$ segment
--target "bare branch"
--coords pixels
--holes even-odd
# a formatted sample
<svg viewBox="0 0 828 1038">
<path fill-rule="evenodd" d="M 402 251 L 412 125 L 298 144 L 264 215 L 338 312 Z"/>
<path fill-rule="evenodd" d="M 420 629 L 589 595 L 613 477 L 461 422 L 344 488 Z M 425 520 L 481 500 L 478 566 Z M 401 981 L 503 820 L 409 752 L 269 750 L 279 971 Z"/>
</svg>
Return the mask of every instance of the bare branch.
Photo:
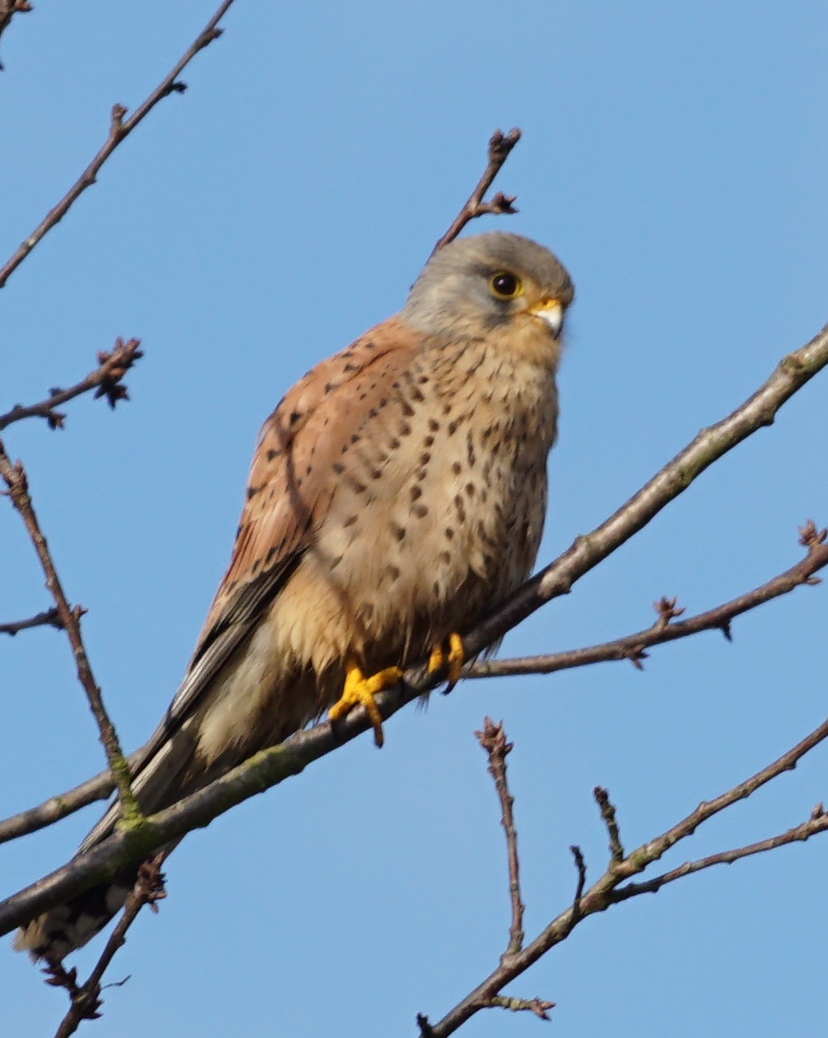
<svg viewBox="0 0 828 1038">
<path fill-rule="evenodd" d="M 0 633 L 4 633 L 13 637 L 21 631 L 41 626 L 51 626 L 58 629 L 62 629 L 63 625 L 60 619 L 57 609 L 54 607 L 27 619 L 14 622 L 0 623 Z"/>
<path fill-rule="evenodd" d="M 604 787 L 596 786 L 592 792 L 598 805 L 609 836 L 609 848 L 612 862 L 621 862 L 624 858 L 624 851 L 621 842 L 619 829 L 616 816 L 616 809 L 609 799 L 609 793 Z"/>
<path fill-rule="evenodd" d="M 121 749 L 116 732 L 103 704 L 101 692 L 95 681 L 84 647 L 80 626 L 81 608 L 70 608 L 45 539 L 40 529 L 30 496 L 25 470 L 19 460 L 13 466 L 0 440 L 0 473 L 8 488 L 8 495 L 23 520 L 44 572 L 47 587 L 54 597 L 60 621 L 66 632 L 75 658 L 78 679 L 86 694 L 89 704 L 98 726 L 100 738 L 105 750 L 109 766 L 117 785 L 124 819 L 134 819 L 140 815 L 131 787 L 129 770 Z"/>
<path fill-rule="evenodd" d="M 476 1013 L 493 1005 L 504 987 L 523 973 L 551 948 L 565 940 L 582 919 L 639 894 L 657 891 L 664 884 L 712 865 L 732 861 L 828 831 L 828 817 L 821 804 L 816 807 L 807 822 L 787 832 L 748 846 L 687 863 L 648 882 L 622 884 L 633 876 L 642 872 L 679 841 L 689 836 L 705 821 L 793 767 L 802 756 L 828 736 L 828 719 L 797 745 L 756 774 L 710 802 L 704 803 L 675 826 L 632 851 L 629 855 L 618 857 L 619 839 L 611 833 L 611 844 L 615 844 L 610 865 L 603 875 L 584 893 L 586 870 L 580 848 L 572 847 L 578 873 L 578 888 L 572 904 L 549 923 L 534 941 L 509 958 L 503 957 L 495 970 L 436 1024 L 428 1024 L 428 1038 L 447 1038 Z M 605 823 L 610 824 L 602 807 Z"/>
<path fill-rule="evenodd" d="M 595 646 L 554 653 L 510 659 L 479 660 L 464 667 L 463 678 L 498 678 L 521 674 L 552 674 L 556 671 L 566 671 L 577 666 L 627 659 L 639 670 L 643 670 L 642 661 L 647 658 L 646 649 L 705 631 L 719 630 L 730 640 L 730 623 L 741 614 L 789 593 L 803 584 L 815 584 L 821 581 L 813 575 L 828 565 L 828 546 L 825 542 L 826 530 L 818 530 L 810 519 L 801 529 L 799 543 L 807 547 L 808 553 L 799 563 L 751 591 L 720 605 L 675 624 L 670 622 L 672 617 L 679 617 L 686 610 L 675 608 L 675 598 L 663 598 L 654 605 L 660 617 L 653 626 Z"/>
<path fill-rule="evenodd" d="M 98 962 L 84 985 L 77 985 L 75 969 L 67 971 L 59 964 L 48 967 L 43 971 L 50 975 L 49 984 L 66 987 L 70 994 L 71 1006 L 56 1032 L 55 1038 L 67 1038 L 75 1032 L 84 1019 L 99 1019 L 101 1004 L 101 981 L 114 956 L 126 940 L 126 933 L 143 907 L 148 904 L 157 913 L 157 902 L 166 897 L 164 886 L 164 875 L 160 870 L 167 853 L 162 851 L 151 860 L 142 864 L 134 887 L 127 899 L 122 914 L 111 935 Z"/>
<path fill-rule="evenodd" d="M 129 135 L 160 101 L 172 93 L 183 93 L 187 86 L 177 78 L 196 55 L 224 32 L 216 27 L 235 0 L 223 0 L 219 8 L 202 31 L 170 72 L 128 119 L 124 119 L 128 109 L 118 103 L 112 107 L 109 133 L 107 140 L 75 183 L 61 200 L 47 215 L 35 230 L 21 244 L 17 250 L 0 270 L 0 289 L 4 286 L 10 276 L 43 238 L 65 215 L 82 193 L 96 182 L 98 172 L 120 143 Z"/>
<path fill-rule="evenodd" d="M 128 827 L 120 827 L 107 839 L 84 853 L 76 855 L 70 862 L 0 903 L 0 935 L 28 922 L 37 915 L 97 883 L 109 880 L 123 867 L 143 861 L 154 851 L 195 828 L 204 826 L 237 804 L 299 773 L 312 761 L 331 752 L 372 727 L 363 709 L 355 709 L 336 723 L 336 732 L 328 721 L 255 755 L 204 788 L 155 815 L 144 818 Z M 406 702 L 418 698 L 419 693 L 401 685 L 383 695 L 384 717 L 388 717 Z"/>
<path fill-rule="evenodd" d="M 125 342 L 118 337 L 111 353 L 99 351 L 97 357 L 99 366 L 78 383 L 68 389 L 51 389 L 48 399 L 29 406 L 17 405 L 8 412 L 0 416 L 0 431 L 15 422 L 32 417 L 44 418 L 51 428 L 62 428 L 66 416 L 55 409 L 70 400 L 94 389 L 96 399 L 104 395 L 113 409 L 119 400 L 129 400 L 128 391 L 122 380 L 127 372 L 144 354 L 139 348 L 141 340 L 131 339 Z"/>
<path fill-rule="evenodd" d="M 517 196 L 506 196 L 498 191 L 489 202 L 484 201 L 484 196 L 514 147 L 521 137 L 520 129 L 514 128 L 505 135 L 497 129 L 489 140 L 487 166 L 481 178 L 468 199 L 446 232 L 435 245 L 432 254 L 456 238 L 467 224 L 474 219 L 486 214 L 501 215 L 519 212 L 513 205 Z"/>
<path fill-rule="evenodd" d="M 577 918 L 580 913 L 580 903 L 585 888 L 587 872 L 586 869 L 586 863 L 580 847 L 576 845 L 570 845 L 570 852 L 572 853 L 578 877 L 577 884 L 572 906 Z"/>
<path fill-rule="evenodd" d="M 510 898 L 512 915 L 509 933 L 509 942 L 504 956 L 511 956 L 521 949 L 524 940 L 523 919 L 524 907 L 521 898 L 517 844 L 517 833 L 514 821 L 513 808 L 514 800 L 509 791 L 507 777 L 506 758 L 512 749 L 512 744 L 507 742 L 502 721 L 496 725 L 486 716 L 483 731 L 476 731 L 475 735 L 488 756 L 489 765 L 488 769 L 494 781 L 502 812 L 501 821 L 506 839 Z"/>
<path fill-rule="evenodd" d="M 700 825 L 738 801 L 746 798 L 763 786 L 788 770 L 793 770 L 803 756 L 828 737 L 828 719 L 797 744 L 777 759 L 748 779 L 713 800 L 701 803 L 693 812 L 662 835 L 645 846 L 645 853 L 648 858 L 647 864 L 658 859 L 671 847 L 680 840 L 694 832 Z M 638 852 L 632 852 L 625 861 L 631 861 Z"/>
<path fill-rule="evenodd" d="M 828 564 L 828 546 L 825 542 L 826 530 L 818 531 L 810 519 L 800 531 L 799 543 L 808 548 L 807 558 L 762 585 L 719 606 L 677 623 L 670 622 L 672 618 L 682 614 L 685 610 L 676 608 L 676 599 L 663 599 L 654 605 L 659 616 L 654 626 L 609 642 L 574 650 L 528 657 L 474 662 L 463 668 L 462 678 L 478 678 L 539 673 L 551 673 L 601 662 L 628 660 L 639 669 L 643 669 L 642 661 L 647 658 L 646 648 L 676 640 L 709 630 L 719 630 L 730 640 L 730 624 L 734 618 L 802 585 L 813 585 L 821 582 L 812 575 Z"/>
<path fill-rule="evenodd" d="M 105 799 L 115 790 L 115 782 L 110 771 L 105 770 L 68 791 L 49 798 L 41 804 L 0 821 L 0 844 L 7 842 L 48 826 L 70 815 L 96 801 Z M 127 765 L 131 767 L 134 761 L 139 758 L 140 750 L 127 758 Z"/>
<path fill-rule="evenodd" d="M 489 1002 L 489 1007 L 500 1007 L 515 1012 L 528 1011 L 542 1019 L 547 1021 L 551 1019 L 548 1014 L 548 1010 L 554 1008 L 555 1003 L 537 998 L 527 999 L 499 996 L 493 996 Z"/>
<path fill-rule="evenodd" d="M 615 891 L 612 896 L 612 903 L 618 903 L 640 894 L 657 892 L 665 885 L 678 879 L 718 864 L 730 864 L 747 857 L 796 842 L 803 842 L 815 835 L 828 830 L 828 816 L 820 803 L 814 810 L 808 820 L 781 834 L 745 846 L 714 854 L 698 860 L 686 862 L 680 866 L 650 880 L 639 883 L 630 883 Z"/>
</svg>

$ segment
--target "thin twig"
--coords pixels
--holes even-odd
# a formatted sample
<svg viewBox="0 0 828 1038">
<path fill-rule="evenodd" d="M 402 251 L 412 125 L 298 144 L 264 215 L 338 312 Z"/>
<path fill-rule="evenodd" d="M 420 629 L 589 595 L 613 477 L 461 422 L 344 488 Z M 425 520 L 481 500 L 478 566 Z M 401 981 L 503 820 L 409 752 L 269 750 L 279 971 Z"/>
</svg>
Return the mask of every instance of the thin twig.
<svg viewBox="0 0 828 1038">
<path fill-rule="evenodd" d="M 55 409 L 74 398 L 95 389 L 95 398 L 105 396 L 112 408 L 118 401 L 129 399 L 127 389 L 122 380 L 127 372 L 143 355 L 139 340 L 131 339 L 126 342 L 118 337 L 111 353 L 99 351 L 97 355 L 98 367 L 75 385 L 67 389 L 52 388 L 48 398 L 35 404 L 26 406 L 18 404 L 8 412 L 0 416 L 0 431 L 15 422 L 32 417 L 44 418 L 51 428 L 62 428 L 66 416 Z"/>
<path fill-rule="evenodd" d="M 735 803 L 750 796 L 757 790 L 780 775 L 795 768 L 802 757 L 828 737 L 828 719 L 793 747 L 751 777 L 710 801 L 700 803 L 693 812 L 655 840 L 645 845 L 648 862 L 656 860 L 681 839 L 693 833 L 702 824 Z M 626 860 L 632 860 L 638 852 L 632 852 Z"/>
<path fill-rule="evenodd" d="M 599 808 L 600 812 L 608 833 L 611 862 L 621 862 L 624 858 L 624 851 L 620 838 L 620 833 L 616 816 L 616 809 L 609 799 L 609 793 L 604 787 L 596 786 L 593 791 L 593 795 Z"/>
<path fill-rule="evenodd" d="M 574 898 L 573 896 L 572 908 L 576 918 L 580 916 L 580 905 L 586 883 L 587 874 L 586 863 L 581 848 L 576 845 L 570 845 L 570 852 L 572 853 L 578 878 Z"/>
<path fill-rule="evenodd" d="M 127 932 L 142 908 L 147 904 L 157 913 L 157 902 L 165 897 L 164 878 L 161 867 L 167 853 L 162 851 L 140 867 L 139 874 L 134 887 L 127 899 L 122 914 L 89 978 L 81 985 L 76 985 L 76 970 L 67 971 L 60 965 L 48 966 L 45 971 L 50 977 L 49 984 L 66 987 L 70 994 L 71 1006 L 56 1032 L 55 1038 L 67 1038 L 75 1032 L 83 1020 L 99 1018 L 101 1004 L 101 981 L 114 956 L 126 941 Z"/>
<path fill-rule="evenodd" d="M 514 147 L 521 137 L 520 129 L 514 128 L 505 135 L 499 130 L 495 131 L 488 143 L 488 161 L 487 166 L 480 180 L 444 235 L 435 244 L 432 254 L 456 238 L 467 224 L 474 219 L 486 214 L 501 215 L 519 212 L 513 205 L 517 196 L 506 196 L 501 192 L 496 193 L 490 201 L 484 201 L 484 196 Z"/>
<path fill-rule="evenodd" d="M 141 816 L 132 791 L 128 765 L 124 758 L 116 732 L 104 706 L 100 689 L 97 685 L 84 647 L 80 625 L 81 609 L 70 607 L 64 592 L 45 539 L 40 528 L 30 495 L 25 470 L 19 461 L 12 465 L 0 440 L 0 473 L 8 488 L 8 494 L 14 506 L 20 514 L 42 566 L 47 586 L 55 601 L 60 621 L 66 632 L 74 655 L 78 679 L 85 692 L 92 712 L 98 726 L 100 739 L 105 750 L 108 764 L 116 782 L 124 819 L 135 820 Z"/>
<path fill-rule="evenodd" d="M 541 1019 L 548 1021 L 551 1019 L 547 1011 L 555 1007 L 555 1003 L 538 998 L 525 999 L 495 995 L 489 1001 L 489 1008 L 499 1007 L 514 1012 L 530 1011 Z"/>
<path fill-rule="evenodd" d="M 602 876 L 585 892 L 585 866 L 579 848 L 571 847 L 578 871 L 578 887 L 573 903 L 548 924 L 538 937 L 509 960 L 502 960 L 496 969 L 436 1024 L 429 1024 L 429 1038 L 447 1038 L 479 1011 L 491 1006 L 493 997 L 553 947 L 562 942 L 583 919 L 631 897 L 657 890 L 666 883 L 712 865 L 732 861 L 828 831 L 828 818 L 821 805 L 814 809 L 808 822 L 784 833 L 736 850 L 724 852 L 682 866 L 649 882 L 621 885 L 660 858 L 669 848 L 692 834 L 700 824 L 793 767 L 802 756 L 828 736 L 828 719 L 796 746 L 753 776 L 710 802 L 703 804 L 672 828 L 637 848 L 621 860 L 613 860 Z"/>
<path fill-rule="evenodd" d="M 420 1034 L 420 1038 L 431 1038 L 433 1032 L 432 1032 L 428 1017 L 424 1014 L 418 1013 L 416 1016 L 416 1021 Z"/>
<path fill-rule="evenodd" d="M 31 4 L 26 0 L 0 0 L 0 37 L 8 27 L 13 16 L 18 13 L 26 13 L 34 9 Z M 2 62 L 0 62 L 0 72 L 4 69 Z"/>
<path fill-rule="evenodd" d="M 112 774 L 108 769 L 104 771 L 65 792 L 49 798 L 40 804 L 0 821 L 0 844 L 10 841 L 48 826 L 70 815 L 94 802 L 105 799 L 116 789 Z M 131 767 L 140 756 L 140 750 L 127 758 L 127 764 Z"/>
<path fill-rule="evenodd" d="M 0 623 L 0 633 L 8 634 L 13 637 L 21 631 L 42 626 L 51 626 L 58 629 L 62 629 L 63 625 L 60 619 L 57 609 L 53 607 L 47 610 L 25 620 L 4 623 Z"/>
<path fill-rule="evenodd" d="M 809 519 L 800 530 L 799 542 L 807 547 L 808 553 L 802 561 L 758 587 L 714 608 L 679 622 L 670 622 L 663 606 L 668 607 L 672 616 L 681 615 L 683 610 L 675 608 L 676 599 L 664 599 L 655 605 L 660 617 L 651 627 L 611 641 L 575 650 L 498 660 L 478 661 L 467 665 L 462 672 L 462 678 L 484 678 L 555 672 L 603 662 L 629 660 L 638 669 L 643 669 L 643 661 L 649 656 L 645 649 L 710 630 L 720 631 L 731 641 L 731 623 L 734 618 L 803 585 L 815 585 L 821 581 L 813 575 L 828 564 L 828 546 L 825 542 L 826 530 L 819 531 Z"/>
<path fill-rule="evenodd" d="M 183 93 L 187 85 L 178 80 L 178 76 L 194 57 L 223 33 L 216 26 L 235 0 L 224 0 L 209 22 L 170 72 L 128 119 L 123 119 L 128 110 L 120 104 L 112 106 L 109 132 L 107 140 L 68 192 L 21 245 L 0 270 L 0 289 L 4 286 L 10 276 L 48 232 L 61 220 L 81 194 L 96 182 L 98 172 L 117 147 L 139 124 L 160 101 L 172 93 Z"/>
<path fill-rule="evenodd" d="M 645 893 L 656 893 L 666 884 L 718 864 L 731 864 L 746 857 L 765 852 L 796 842 L 802 842 L 817 834 L 828 830 L 828 816 L 820 803 L 814 810 L 808 820 L 778 835 L 754 843 L 730 850 L 713 854 L 701 859 L 686 862 L 679 866 L 647 881 L 627 884 L 612 893 L 611 899 L 614 904 Z"/>
<path fill-rule="evenodd" d="M 504 955 L 508 957 L 518 952 L 523 945 L 524 936 L 523 923 L 524 905 L 521 898 L 517 836 L 513 811 L 514 800 L 508 789 L 506 758 L 513 748 L 513 744 L 507 742 L 502 721 L 495 725 L 489 717 L 485 717 L 483 730 L 474 733 L 488 757 L 489 764 L 488 769 L 493 779 L 502 811 L 501 820 L 506 839 L 511 917 L 508 946 Z"/>
<path fill-rule="evenodd" d="M 522 950 L 524 937 L 523 924 L 524 905 L 521 899 L 517 837 L 513 814 L 514 799 L 508 789 L 506 758 L 513 748 L 513 744 L 507 742 L 502 721 L 495 725 L 489 717 L 484 717 L 483 731 L 476 731 L 475 735 L 488 757 L 489 765 L 488 769 L 494 781 L 502 811 L 501 822 L 506 836 L 510 895 L 512 914 L 508 946 L 501 958 L 501 965 L 514 960 Z M 515 1012 L 530 1011 L 542 1019 L 549 1020 L 548 1010 L 554 1007 L 554 1003 L 540 998 L 526 999 L 500 995 L 500 988 L 492 988 L 485 993 L 481 992 L 477 1008 L 502 1008 Z M 576 900 L 580 897 L 585 879 L 585 868 L 580 850 L 573 847 L 579 872 L 579 882 Z M 426 1015 L 418 1014 L 417 1018 L 422 1038 L 435 1034 Z"/>
</svg>

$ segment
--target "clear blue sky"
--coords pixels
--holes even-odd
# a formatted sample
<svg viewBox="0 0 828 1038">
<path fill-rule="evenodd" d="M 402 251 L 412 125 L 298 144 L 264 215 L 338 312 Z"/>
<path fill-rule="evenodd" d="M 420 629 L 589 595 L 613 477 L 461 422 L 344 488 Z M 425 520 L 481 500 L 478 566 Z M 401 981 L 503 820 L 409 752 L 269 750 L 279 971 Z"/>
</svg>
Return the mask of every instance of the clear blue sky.
<svg viewBox="0 0 828 1038">
<path fill-rule="evenodd" d="M 285 4 L 237 0 L 222 37 L 187 69 L 188 93 L 167 99 L 119 150 L 91 190 L 2 290 L 1 410 L 78 380 L 118 335 L 141 337 L 147 355 L 128 380 L 133 401 L 113 414 L 89 397 L 70 406 L 66 432 L 30 422 L 7 431 L 6 446 L 27 463 L 36 504 L 71 598 L 90 609 L 83 624 L 96 673 L 127 747 L 146 739 L 173 693 L 230 550 L 255 432 L 286 387 L 310 366 L 392 312 L 479 174 L 489 132 L 518 124 L 525 134 L 497 186 L 519 196 L 520 216 L 496 223 L 549 244 L 568 266 L 578 287 L 563 370 L 561 438 L 552 458 L 550 515 L 540 561 L 547 561 L 603 519 L 700 429 L 733 409 L 828 319 L 825 51 L 828 17 L 824 3 L 523 3 Z M 826 715 L 828 588 L 803 589 L 735 623 L 733 645 L 712 634 L 654 651 L 643 675 L 620 663 L 544 678 L 468 683 L 390 721 L 381 753 L 366 736 L 188 839 L 169 862 L 169 899 L 135 925 L 110 977 L 132 980 L 106 993 L 105 1019 L 82 1030 L 90 1035 L 414 1035 L 418 1010 L 437 1019 L 496 965 L 509 925 L 504 856 L 494 793 L 472 733 L 486 714 L 503 719 L 516 746 L 511 758 L 530 936 L 571 900 L 575 881 L 568 845 L 581 844 L 593 879 L 606 863 L 606 837 L 590 794 L 595 783 L 609 787 L 628 847 L 643 841 L 780 754 Z M 823 1034 L 826 842 L 825 838 L 704 874 L 590 920 L 511 989 L 553 1000 L 556 1036 Z M 823 375 L 609 561 L 508 638 L 502 654 L 578 647 L 646 626 L 662 593 L 698 612 L 762 582 L 799 558 L 795 528 L 808 517 L 828 524 L 828 379 Z M 211 16 L 213 3 L 154 5 L 41 3 L 2 38 L 0 253 L 8 256 L 75 178 L 105 137 L 111 104 L 138 105 Z M 101 768 L 102 757 L 63 635 L 42 629 L 0 642 L 0 808 L 5 815 L 67 788 Z M 824 747 L 791 774 L 691 839 L 668 864 L 767 836 L 800 822 L 828 791 Z M 0 1031 L 16 1038 L 51 1034 L 66 1005 L 24 958 L 0 949 Z M 0 619 L 17 619 L 49 605 L 31 548 L 9 506 L 0 507 Z M 98 814 L 96 808 L 2 852 L 3 890 L 12 890 L 63 862 Z M 490 1010 L 466 1026 L 467 1037 L 540 1035 L 542 1023 Z M 100 949 L 77 956 L 83 975 Z"/>
</svg>

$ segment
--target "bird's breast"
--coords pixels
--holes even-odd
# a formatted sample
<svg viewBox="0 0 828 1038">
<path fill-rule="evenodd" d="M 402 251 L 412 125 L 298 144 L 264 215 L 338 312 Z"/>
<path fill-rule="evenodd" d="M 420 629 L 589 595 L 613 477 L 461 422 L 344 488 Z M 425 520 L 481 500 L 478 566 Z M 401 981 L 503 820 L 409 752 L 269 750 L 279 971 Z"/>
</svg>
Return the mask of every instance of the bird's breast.
<svg viewBox="0 0 828 1038">
<path fill-rule="evenodd" d="M 360 655 L 379 666 L 389 657 L 416 658 L 452 630 L 462 630 L 478 615 L 514 590 L 531 571 L 540 541 L 546 506 L 546 456 L 555 436 L 557 401 L 553 375 L 549 370 L 477 345 L 429 356 L 426 352 L 397 382 L 385 405 L 367 420 L 352 448 L 341 459 L 341 469 L 323 524 L 278 607 L 288 614 L 298 658 L 311 657 L 317 671 L 344 654 Z"/>
</svg>

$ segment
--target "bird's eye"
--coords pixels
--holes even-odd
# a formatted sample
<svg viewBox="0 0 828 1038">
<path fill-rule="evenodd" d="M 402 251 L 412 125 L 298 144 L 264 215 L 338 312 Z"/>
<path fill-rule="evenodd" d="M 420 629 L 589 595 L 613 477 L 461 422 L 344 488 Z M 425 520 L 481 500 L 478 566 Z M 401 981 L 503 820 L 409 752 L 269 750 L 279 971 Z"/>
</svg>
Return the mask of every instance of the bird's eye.
<svg viewBox="0 0 828 1038">
<path fill-rule="evenodd" d="M 501 299 L 514 299 L 522 293 L 523 287 L 519 278 L 508 272 L 501 271 L 495 274 L 490 278 L 489 285 L 492 292 L 495 296 Z"/>
</svg>

